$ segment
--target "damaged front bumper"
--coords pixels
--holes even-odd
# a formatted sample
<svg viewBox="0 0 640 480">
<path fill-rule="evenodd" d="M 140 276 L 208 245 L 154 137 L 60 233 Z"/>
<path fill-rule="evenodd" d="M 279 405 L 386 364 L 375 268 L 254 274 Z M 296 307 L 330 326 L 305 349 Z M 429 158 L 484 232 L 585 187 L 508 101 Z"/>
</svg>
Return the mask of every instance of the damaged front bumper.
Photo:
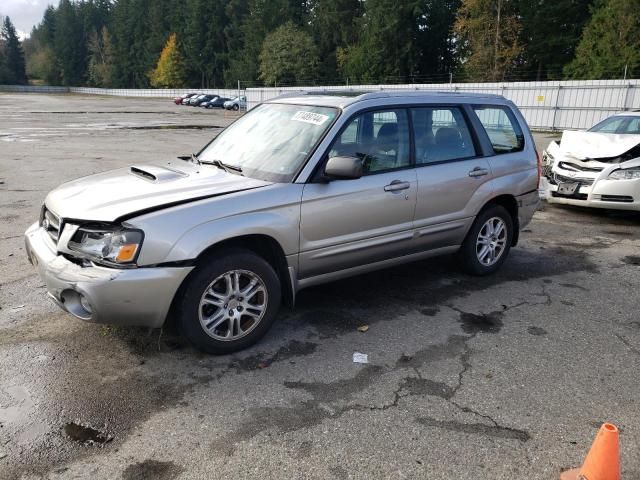
<svg viewBox="0 0 640 480">
<path fill-rule="evenodd" d="M 147 267 L 123 269 L 109 268 L 96 265 L 82 266 L 71 261 L 58 253 L 54 244 L 45 230 L 35 223 L 25 232 L 26 252 L 31 263 L 37 268 L 40 278 L 45 282 L 48 296 L 59 306 L 76 317 L 85 321 L 108 324 L 134 326 L 160 327 L 164 322 L 176 292 L 184 279 L 194 267 Z"/>
<path fill-rule="evenodd" d="M 597 208 L 640 211 L 640 179 L 631 179 L 627 180 L 610 178 L 611 173 L 617 170 L 635 166 L 636 161 L 613 165 L 594 161 L 586 162 L 573 162 L 569 160 L 551 160 L 543 157 L 543 174 L 540 185 L 540 196 L 549 203 L 565 204 Z"/>
</svg>

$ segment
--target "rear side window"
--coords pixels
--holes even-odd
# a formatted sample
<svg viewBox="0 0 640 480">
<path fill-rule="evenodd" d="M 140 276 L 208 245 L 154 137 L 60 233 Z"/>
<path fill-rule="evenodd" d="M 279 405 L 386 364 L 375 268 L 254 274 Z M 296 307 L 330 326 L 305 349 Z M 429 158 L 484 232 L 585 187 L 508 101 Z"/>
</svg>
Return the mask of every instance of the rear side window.
<svg viewBox="0 0 640 480">
<path fill-rule="evenodd" d="M 459 108 L 452 107 L 411 108 L 411 115 L 414 131 L 416 158 L 416 165 L 422 165 L 451 160 L 468 158 L 477 156 L 470 132 L 464 116 Z"/>
<path fill-rule="evenodd" d="M 522 130 L 513 113 L 508 107 L 492 106 L 474 106 L 473 108 L 484 128 L 492 144 L 495 154 L 503 154 L 516 152 L 524 150 L 524 136 Z"/>
</svg>

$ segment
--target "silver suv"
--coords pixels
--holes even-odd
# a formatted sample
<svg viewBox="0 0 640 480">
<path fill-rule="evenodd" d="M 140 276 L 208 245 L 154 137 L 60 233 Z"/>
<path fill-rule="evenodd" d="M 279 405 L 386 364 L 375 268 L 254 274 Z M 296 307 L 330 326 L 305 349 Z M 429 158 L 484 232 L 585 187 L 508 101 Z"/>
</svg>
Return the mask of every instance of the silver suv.
<svg viewBox="0 0 640 480">
<path fill-rule="evenodd" d="M 251 345 L 268 331 L 282 302 L 293 304 L 297 292 L 309 286 L 436 255 L 456 253 L 467 271 L 480 276 L 498 270 L 538 205 L 539 166 L 533 140 L 524 119 L 513 103 L 499 96 L 424 92 L 383 91 L 363 94 L 298 94 L 265 102 L 237 120 L 195 155 L 152 165 L 135 165 L 66 183 L 48 194 L 39 220 L 26 231 L 27 254 L 46 283 L 49 296 L 66 311 L 83 320 L 102 323 L 161 327 L 168 315 L 176 319 L 181 331 L 196 347 L 211 353 L 228 353 Z"/>
</svg>

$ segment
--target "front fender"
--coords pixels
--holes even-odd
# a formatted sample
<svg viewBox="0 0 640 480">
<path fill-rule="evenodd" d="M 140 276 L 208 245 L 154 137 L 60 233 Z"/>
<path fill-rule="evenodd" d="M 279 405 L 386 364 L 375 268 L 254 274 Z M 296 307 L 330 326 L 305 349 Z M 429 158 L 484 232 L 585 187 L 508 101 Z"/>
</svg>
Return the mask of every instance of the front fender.
<svg viewBox="0 0 640 480">
<path fill-rule="evenodd" d="M 221 241 L 240 236 L 261 234 L 270 236 L 279 243 L 286 255 L 298 253 L 299 244 L 300 206 L 303 185 L 295 184 L 275 184 L 269 186 L 193 202 L 161 210 L 131 219 L 126 223 L 142 230 L 146 236 L 137 263 L 142 266 L 154 265 L 170 262 L 182 262 L 194 259 L 207 248 Z"/>
<path fill-rule="evenodd" d="M 294 217 L 271 212 L 253 212 L 232 217 L 228 217 L 204 223 L 197 226 L 184 234 L 172 248 L 166 258 L 164 262 L 173 262 L 196 258 L 205 250 L 211 246 L 223 241 L 247 235 L 265 235 L 271 237 L 278 242 L 286 255 L 297 254 L 299 237 L 299 216 Z"/>
</svg>

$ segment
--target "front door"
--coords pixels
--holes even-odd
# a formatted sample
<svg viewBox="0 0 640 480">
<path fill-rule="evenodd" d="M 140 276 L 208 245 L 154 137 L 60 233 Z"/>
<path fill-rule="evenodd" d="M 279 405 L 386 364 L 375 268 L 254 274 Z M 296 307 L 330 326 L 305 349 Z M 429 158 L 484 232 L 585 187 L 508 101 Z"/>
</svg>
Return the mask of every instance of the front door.
<svg viewBox="0 0 640 480">
<path fill-rule="evenodd" d="M 413 216 L 416 203 L 416 174 L 411 165 L 408 116 L 405 109 L 364 112 L 353 118 L 336 138 L 327 156 L 356 156 L 363 161 L 364 174 L 360 179 L 334 180 L 324 183 L 310 183 L 304 186 L 301 210 L 299 279 L 345 269 L 403 255 L 410 250 L 413 236 Z"/>
</svg>

